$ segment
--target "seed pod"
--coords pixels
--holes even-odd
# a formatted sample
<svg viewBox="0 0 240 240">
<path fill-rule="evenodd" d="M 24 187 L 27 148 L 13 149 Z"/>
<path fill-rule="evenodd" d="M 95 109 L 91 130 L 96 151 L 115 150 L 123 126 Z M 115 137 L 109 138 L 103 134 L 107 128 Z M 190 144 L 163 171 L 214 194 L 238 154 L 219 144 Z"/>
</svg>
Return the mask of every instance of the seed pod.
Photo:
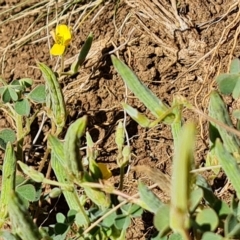
<svg viewBox="0 0 240 240">
<path fill-rule="evenodd" d="M 64 156 L 66 164 L 67 167 L 71 174 L 78 178 L 80 177 L 81 179 L 81 173 L 83 172 L 83 168 L 81 156 L 79 151 L 80 143 L 80 139 L 83 135 L 85 133 L 85 129 L 87 124 L 87 116 L 83 116 L 83 117 L 77 120 L 72 124 L 70 126 L 65 137 L 64 148 Z"/>
<path fill-rule="evenodd" d="M 54 73 L 49 67 L 42 63 L 38 63 L 38 65 L 41 71 L 46 82 L 46 101 L 47 113 L 49 117 L 56 124 L 57 128 L 56 135 L 60 134 L 62 130 L 65 125 L 67 115 L 66 112 L 66 108 L 63 94 L 61 88 L 61 87 Z"/>
<path fill-rule="evenodd" d="M 51 198 L 55 198 L 59 197 L 62 193 L 62 190 L 59 188 L 56 187 L 54 188 L 50 191 L 49 196 Z"/>
</svg>

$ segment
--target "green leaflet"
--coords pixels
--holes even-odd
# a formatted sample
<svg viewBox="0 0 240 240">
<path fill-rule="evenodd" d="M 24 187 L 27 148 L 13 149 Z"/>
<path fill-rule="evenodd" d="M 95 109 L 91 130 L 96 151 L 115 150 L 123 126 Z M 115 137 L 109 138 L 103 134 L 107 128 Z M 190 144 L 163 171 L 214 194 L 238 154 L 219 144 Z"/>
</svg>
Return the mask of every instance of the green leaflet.
<svg viewBox="0 0 240 240">
<path fill-rule="evenodd" d="M 14 150 L 10 142 L 8 142 L 6 148 L 3 167 L 2 172 L 2 185 L 0 203 L 0 225 L 1 227 L 4 222 L 4 220 L 7 214 L 7 204 L 8 204 L 11 197 L 11 193 L 15 188 L 15 184 L 16 164 L 16 158 Z"/>
<path fill-rule="evenodd" d="M 92 43 L 93 39 L 93 35 L 94 34 L 90 33 L 81 50 L 76 61 L 71 65 L 71 73 L 73 74 L 77 73 L 78 69 L 84 62 L 90 50 Z"/>
<path fill-rule="evenodd" d="M 67 115 L 66 110 L 64 99 L 64 97 L 59 83 L 54 73 L 49 67 L 42 63 L 38 63 L 39 68 L 41 71 L 46 82 L 46 105 L 48 109 L 47 115 L 48 113 L 48 115 L 56 125 L 57 127 L 56 135 L 60 134 L 62 130 L 65 125 Z"/>
<path fill-rule="evenodd" d="M 174 118 L 174 114 L 170 113 L 166 115 L 166 113 L 169 109 L 166 104 L 165 104 L 144 85 L 137 77 L 130 68 L 113 55 L 111 55 L 111 57 L 114 67 L 123 79 L 125 83 L 126 83 L 128 87 L 151 112 L 154 116 L 158 118 L 162 118 L 163 116 L 163 122 L 168 123 L 172 123 L 172 122 Z"/>
<path fill-rule="evenodd" d="M 85 133 L 85 129 L 87 124 L 87 116 L 83 116 L 83 117 L 77 120 L 72 124 L 69 127 L 65 137 L 64 148 L 64 156 L 67 168 L 69 172 L 79 180 L 81 180 L 81 175 L 83 171 L 83 168 L 81 156 L 79 151 L 80 143 L 80 139 L 83 135 Z"/>
<path fill-rule="evenodd" d="M 65 166 L 66 168 L 66 165 L 64 157 L 63 143 L 56 137 L 50 134 L 48 136 L 48 143 L 50 143 L 50 147 L 52 152 L 54 153 L 58 160 L 64 168 Z"/>
<path fill-rule="evenodd" d="M 215 91 L 213 91 L 210 96 L 209 109 L 209 116 L 210 116 L 219 121 L 229 126 L 229 127 L 233 127 L 229 114 L 225 105 L 222 99 L 219 94 Z M 212 122 L 211 123 L 211 124 L 219 133 L 226 149 L 228 151 L 238 158 L 239 158 L 239 144 L 240 142 L 238 138 L 233 134 L 228 132 L 226 129 L 219 125 Z M 213 144 L 215 143 L 215 137 L 211 137 L 212 132 L 214 129 L 210 132 L 210 139 Z"/>
<path fill-rule="evenodd" d="M 240 198 L 240 184 L 239 186 L 240 178 L 240 170 L 236 160 L 226 149 L 220 141 L 219 138 L 216 142 L 216 155 L 221 166 L 228 177 L 234 188 L 237 194 L 237 197 Z"/>
<path fill-rule="evenodd" d="M 80 214 L 81 214 L 81 219 L 82 217 L 84 224 L 82 225 L 88 226 L 89 222 L 89 220 L 87 216 L 83 206 L 82 206 L 78 195 L 76 190 L 75 188 L 73 192 L 67 191 L 63 191 L 63 194 L 67 202 L 70 209 L 74 209 L 75 210 Z M 73 182 L 69 175 L 68 174 L 65 167 L 62 165 L 61 164 L 59 160 L 53 151 L 52 150 L 51 159 L 51 164 L 58 181 L 61 183 L 68 184 L 73 184 Z"/>
</svg>

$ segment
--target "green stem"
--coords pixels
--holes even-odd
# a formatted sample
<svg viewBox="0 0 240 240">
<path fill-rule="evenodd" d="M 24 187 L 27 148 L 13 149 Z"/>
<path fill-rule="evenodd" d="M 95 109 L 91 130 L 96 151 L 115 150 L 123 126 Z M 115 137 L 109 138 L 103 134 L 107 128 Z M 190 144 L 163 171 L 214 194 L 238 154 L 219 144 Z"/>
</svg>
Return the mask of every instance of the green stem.
<svg viewBox="0 0 240 240">
<path fill-rule="evenodd" d="M 16 113 L 15 114 L 15 118 L 17 133 L 17 150 L 16 154 L 17 156 L 17 160 L 23 161 L 23 138 L 24 134 L 23 127 L 23 117 L 20 115 Z"/>
<path fill-rule="evenodd" d="M 122 190 L 123 189 L 124 175 L 124 166 L 123 164 L 120 168 L 120 179 L 119 190 Z"/>
</svg>

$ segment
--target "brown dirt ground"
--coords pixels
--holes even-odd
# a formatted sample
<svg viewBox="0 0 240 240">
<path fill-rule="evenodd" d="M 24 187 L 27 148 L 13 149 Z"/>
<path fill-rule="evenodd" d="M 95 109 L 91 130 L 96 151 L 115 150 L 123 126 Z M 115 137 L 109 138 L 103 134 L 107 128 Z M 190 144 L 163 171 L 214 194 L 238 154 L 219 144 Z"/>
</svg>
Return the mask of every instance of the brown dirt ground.
<svg viewBox="0 0 240 240">
<path fill-rule="evenodd" d="M 66 11 L 61 23 L 66 23 L 73 27 L 74 37 L 72 44 L 69 48 L 66 57 L 68 64 L 72 62 L 72 57 L 76 55 L 83 44 L 90 31 L 94 33 L 94 44 L 87 60 L 79 75 L 73 78 L 65 78 L 62 83 L 69 113 L 68 124 L 86 113 L 89 117 L 88 130 L 98 145 L 100 152 L 99 161 L 107 162 L 116 175 L 114 181 L 118 183 L 118 173 L 116 163 L 117 150 L 114 141 L 114 134 L 117 122 L 124 117 L 120 103 L 125 99 L 125 87 L 122 80 L 113 68 L 110 58 L 106 53 L 120 47 L 116 53 L 157 96 L 167 103 L 171 103 L 174 95 L 182 95 L 197 107 L 205 112 L 207 108 L 209 92 L 215 87 L 214 79 L 219 72 L 228 71 L 230 59 L 240 56 L 240 46 L 238 42 L 239 24 L 239 8 L 237 1 L 221 0 L 200 0 L 194 1 L 188 0 L 178 1 L 177 10 L 177 16 L 169 1 L 141 0 L 121 0 L 116 10 L 117 2 L 112 1 L 101 3 L 87 18 L 82 18 L 93 9 L 90 5 L 84 14 L 80 2 Z M 47 21 L 46 8 L 43 7 L 41 11 L 28 10 L 28 15 L 24 12 L 36 2 L 41 1 L 32 1 L 8 12 L 4 12 L 21 1 L 6 0 L 0 2 L 0 65 L 1 75 L 8 81 L 25 77 L 30 77 L 34 79 L 36 84 L 43 82 L 40 72 L 36 67 L 36 60 L 54 67 L 57 59 L 49 55 L 48 39 L 52 45 L 52 40 L 45 26 Z M 171 175 L 173 144 L 170 127 L 162 124 L 149 131 L 140 127 L 128 117 L 127 127 L 133 155 L 131 165 L 146 165 L 161 169 L 165 173 Z M 187 120 L 194 119 L 198 124 L 198 132 L 196 162 L 197 167 L 204 162 L 208 148 L 208 142 L 204 142 L 208 135 L 206 121 L 200 121 L 198 116 L 186 110 L 183 117 Z M 151 215 L 144 214 L 143 219 L 135 221 L 128 231 L 128 239 L 148 239 L 154 231 Z M 125 191 L 131 194 L 136 192 L 137 180 L 142 179 L 150 184 L 149 180 L 143 175 L 131 170 L 125 182 Z M 136 99 L 129 94 L 128 103 L 152 118 L 147 109 Z M 11 125 L 2 114 L 0 121 L 1 128 Z M 55 6 L 49 2 L 50 7 L 54 12 L 48 15 L 49 23 L 55 16 Z M 159 190 L 155 191 L 161 199 L 166 200 L 167 196 Z M 225 191 L 222 197 L 228 201 L 231 197 L 229 192 Z M 37 34 L 29 37 L 35 30 L 40 30 Z M 31 143 L 31 135 L 25 145 Z M 57 11 L 63 10 L 60 3 Z M 37 143 L 43 145 L 42 138 Z M 48 30 L 54 29 L 54 23 Z M 17 16 L 18 20 L 10 19 Z M 74 26 L 80 18 L 80 23 Z M 37 129 L 33 129 L 33 136 Z"/>
</svg>

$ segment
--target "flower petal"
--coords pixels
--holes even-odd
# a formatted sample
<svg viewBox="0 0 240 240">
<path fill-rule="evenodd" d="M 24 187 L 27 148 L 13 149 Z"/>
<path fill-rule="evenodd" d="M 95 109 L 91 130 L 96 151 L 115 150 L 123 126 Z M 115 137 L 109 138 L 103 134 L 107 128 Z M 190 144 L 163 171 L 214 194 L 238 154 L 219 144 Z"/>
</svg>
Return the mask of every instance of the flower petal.
<svg viewBox="0 0 240 240">
<path fill-rule="evenodd" d="M 56 28 L 56 35 L 62 37 L 64 42 L 64 45 L 67 46 L 72 38 L 71 32 L 69 27 L 66 25 L 58 25 Z"/>
<path fill-rule="evenodd" d="M 107 164 L 102 163 L 98 163 L 98 166 L 102 174 L 102 178 L 106 180 L 107 179 L 108 179 L 112 176 L 112 172 L 110 170 L 106 165 Z"/>
<path fill-rule="evenodd" d="M 63 55 L 63 54 L 65 50 L 65 46 L 63 45 L 58 44 L 54 44 L 50 51 L 50 54 L 56 56 Z"/>
</svg>

